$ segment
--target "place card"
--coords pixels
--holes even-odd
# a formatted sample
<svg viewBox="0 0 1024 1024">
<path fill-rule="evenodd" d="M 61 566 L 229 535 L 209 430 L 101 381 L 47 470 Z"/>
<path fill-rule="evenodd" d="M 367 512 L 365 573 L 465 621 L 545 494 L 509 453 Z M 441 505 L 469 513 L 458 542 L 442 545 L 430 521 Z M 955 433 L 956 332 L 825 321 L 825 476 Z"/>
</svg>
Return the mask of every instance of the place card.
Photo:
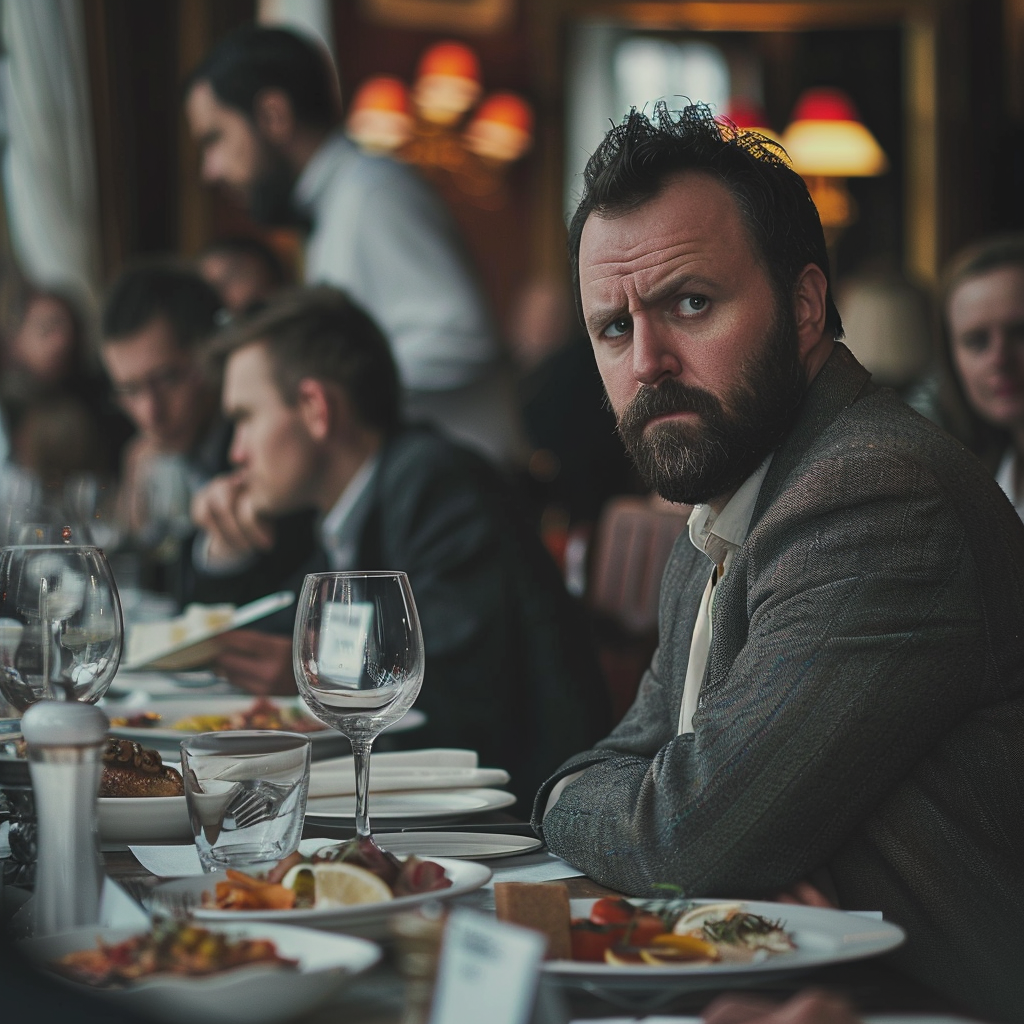
<svg viewBox="0 0 1024 1024">
<path fill-rule="evenodd" d="M 430 1024 L 477 1024 L 484 1019 L 490 1024 L 528 1024 L 533 1011 L 541 965 L 546 943 L 544 937 L 537 932 L 498 921 L 470 910 L 456 909 L 451 912 L 445 930 L 430 1020 Z"/>
</svg>

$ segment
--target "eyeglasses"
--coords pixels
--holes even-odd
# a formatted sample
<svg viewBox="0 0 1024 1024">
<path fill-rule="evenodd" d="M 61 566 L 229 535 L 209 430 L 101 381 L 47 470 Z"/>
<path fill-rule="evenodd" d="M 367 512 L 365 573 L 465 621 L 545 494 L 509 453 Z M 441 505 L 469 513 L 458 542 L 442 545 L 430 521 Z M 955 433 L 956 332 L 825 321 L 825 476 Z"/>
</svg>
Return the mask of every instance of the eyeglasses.
<svg viewBox="0 0 1024 1024">
<path fill-rule="evenodd" d="M 169 394 L 196 376 L 196 369 L 192 367 L 169 367 L 154 372 L 144 378 L 134 381 L 125 381 L 114 385 L 114 394 L 121 402 L 130 403 L 137 400 L 147 393 L 159 397 Z"/>
</svg>

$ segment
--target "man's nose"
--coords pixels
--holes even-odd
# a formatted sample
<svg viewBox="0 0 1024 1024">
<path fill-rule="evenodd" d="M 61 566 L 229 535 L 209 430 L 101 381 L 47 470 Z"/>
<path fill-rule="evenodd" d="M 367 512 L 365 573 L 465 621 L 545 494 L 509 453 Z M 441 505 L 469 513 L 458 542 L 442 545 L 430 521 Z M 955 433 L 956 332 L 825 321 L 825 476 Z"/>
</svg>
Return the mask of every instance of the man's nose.
<svg viewBox="0 0 1024 1024">
<path fill-rule="evenodd" d="M 650 386 L 655 386 L 668 377 L 676 378 L 682 374 L 682 363 L 677 347 L 677 341 L 669 331 L 646 316 L 635 316 L 633 322 L 633 342 L 632 349 L 634 378 L 640 383 Z"/>
</svg>

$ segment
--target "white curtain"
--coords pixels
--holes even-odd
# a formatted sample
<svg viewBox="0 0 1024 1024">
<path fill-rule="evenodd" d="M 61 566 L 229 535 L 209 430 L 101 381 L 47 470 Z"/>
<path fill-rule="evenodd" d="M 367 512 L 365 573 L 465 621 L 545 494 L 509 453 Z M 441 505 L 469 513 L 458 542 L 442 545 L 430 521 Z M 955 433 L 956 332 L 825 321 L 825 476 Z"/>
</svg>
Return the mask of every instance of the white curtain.
<svg viewBox="0 0 1024 1024">
<path fill-rule="evenodd" d="M 2 0 L 2 36 L 6 52 L 0 68 L 0 90 L 7 136 L 3 162 L 3 182 L 13 250 L 23 272 L 32 283 L 69 290 L 91 307 L 95 302 L 100 282 L 98 201 L 84 25 L 80 0 Z"/>
</svg>

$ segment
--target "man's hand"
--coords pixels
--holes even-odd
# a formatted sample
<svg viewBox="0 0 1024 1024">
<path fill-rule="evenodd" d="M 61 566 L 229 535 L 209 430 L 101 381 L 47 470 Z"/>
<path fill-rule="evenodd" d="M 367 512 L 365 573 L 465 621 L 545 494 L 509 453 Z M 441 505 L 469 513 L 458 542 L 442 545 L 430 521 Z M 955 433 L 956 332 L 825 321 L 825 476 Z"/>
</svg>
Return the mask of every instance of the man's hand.
<svg viewBox="0 0 1024 1024">
<path fill-rule="evenodd" d="M 219 652 L 215 664 L 216 669 L 234 685 L 256 695 L 295 695 L 297 689 L 292 668 L 292 641 L 290 637 L 272 635 L 250 630 L 235 630 L 218 637 Z"/>
<path fill-rule="evenodd" d="M 237 561 L 255 551 L 270 550 L 274 541 L 273 527 L 254 507 L 240 475 L 236 473 L 218 475 L 193 497 L 190 515 L 195 526 L 204 531 L 209 539 L 208 558 L 213 564 Z"/>
<path fill-rule="evenodd" d="M 829 899 L 825 894 L 809 881 L 803 880 L 794 884 L 791 888 L 780 893 L 775 896 L 775 902 L 794 904 L 825 908 L 836 909 L 836 904 Z"/>
<path fill-rule="evenodd" d="M 849 1004 L 839 996 L 818 990 L 805 990 L 781 1005 L 770 1001 L 747 996 L 729 995 L 718 998 L 705 1010 L 701 1020 L 706 1024 L 859 1024 L 859 1019 Z"/>
</svg>

